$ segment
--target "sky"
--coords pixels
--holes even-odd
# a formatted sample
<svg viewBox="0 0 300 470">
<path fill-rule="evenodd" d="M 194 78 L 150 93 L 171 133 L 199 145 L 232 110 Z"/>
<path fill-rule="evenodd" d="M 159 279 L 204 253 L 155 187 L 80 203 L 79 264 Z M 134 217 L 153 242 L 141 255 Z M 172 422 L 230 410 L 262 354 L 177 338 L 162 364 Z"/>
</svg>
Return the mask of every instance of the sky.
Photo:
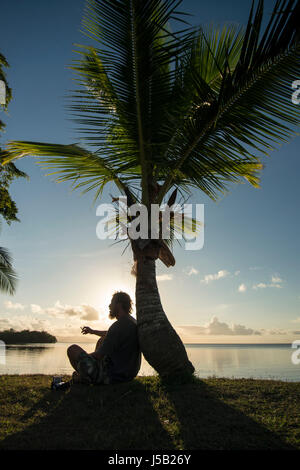
<svg viewBox="0 0 300 470">
<path fill-rule="evenodd" d="M 159 261 L 157 266 L 158 283 L 165 312 L 185 343 L 225 343 L 288 342 L 300 338 L 299 211 L 300 187 L 297 180 L 300 170 L 299 149 L 300 137 L 295 137 L 290 144 L 282 146 L 265 158 L 260 189 L 255 189 L 248 184 L 230 185 L 230 192 L 215 204 L 199 191 L 194 191 L 189 203 L 205 204 L 204 247 L 197 251 L 189 251 L 175 245 L 176 266 L 168 269 Z M 87 325 L 97 329 L 109 328 L 108 306 L 112 292 L 125 289 L 134 299 L 135 279 L 130 273 L 132 258 L 128 249 L 122 256 L 125 245 L 107 240 L 99 240 L 96 235 L 97 215 L 92 193 L 84 195 L 72 191 L 67 183 L 57 184 L 36 165 L 32 157 L 18 161 L 18 167 L 29 175 L 30 180 L 18 180 L 11 185 L 11 193 L 18 206 L 21 222 L 6 226 L 3 222 L 0 243 L 11 251 L 20 281 L 15 296 L 0 294 L 0 329 L 12 327 L 18 329 L 45 329 L 65 341 L 80 340 L 80 326 Z M 11 66 L 6 75 L 14 94 L 7 113 L 0 111 L 2 120 L 6 122 L 6 132 L 0 137 L 2 147 L 10 140 L 31 140 L 66 144 L 78 142 L 74 123 L 70 120 L 65 108 L 67 92 L 74 87 L 72 72 L 67 68 L 75 58 L 75 44 L 91 42 L 80 32 L 84 0 L 55 0 L 48 2 L 33 0 L 1 0 L 0 50 Z M 195 15 L 189 20 L 195 24 L 246 24 L 251 1 L 211 0 L 207 2 L 184 0 L 182 9 Z M 108 187 L 101 202 L 110 202 L 109 192 L 118 197 L 117 188 Z M 271 13 L 273 1 L 266 1 L 266 13 Z"/>
</svg>

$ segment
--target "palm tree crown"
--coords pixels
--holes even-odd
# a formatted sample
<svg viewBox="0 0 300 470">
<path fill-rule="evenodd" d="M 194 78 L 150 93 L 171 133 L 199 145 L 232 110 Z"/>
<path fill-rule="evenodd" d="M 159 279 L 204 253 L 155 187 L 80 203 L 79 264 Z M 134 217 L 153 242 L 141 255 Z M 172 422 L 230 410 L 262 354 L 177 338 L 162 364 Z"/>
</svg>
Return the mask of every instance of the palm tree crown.
<svg viewBox="0 0 300 470">
<path fill-rule="evenodd" d="M 80 58 L 71 66 L 77 74 L 78 90 L 72 94 L 70 109 L 92 151 L 75 144 L 70 145 L 24 142 L 12 142 L 9 147 L 10 155 L 4 161 L 28 155 L 43 156 L 42 165 L 59 173 L 58 181 L 71 180 L 75 188 L 94 189 L 98 198 L 107 182 L 114 182 L 122 193 L 149 206 L 153 202 L 161 203 L 168 190 L 173 187 L 183 191 L 198 188 L 214 199 L 226 189 L 226 183 L 248 181 L 256 187 L 259 183 L 260 157 L 291 137 L 299 120 L 299 109 L 291 101 L 291 83 L 299 74 L 299 2 L 281 0 L 276 2 L 271 18 L 266 28 L 262 32 L 263 1 L 259 1 L 255 13 L 252 5 L 246 30 L 229 27 L 205 30 L 184 25 L 184 29 L 172 33 L 169 22 L 184 21 L 178 10 L 180 2 L 173 0 L 87 0 L 83 24 L 86 34 L 95 41 L 95 46 L 79 46 Z"/>
</svg>

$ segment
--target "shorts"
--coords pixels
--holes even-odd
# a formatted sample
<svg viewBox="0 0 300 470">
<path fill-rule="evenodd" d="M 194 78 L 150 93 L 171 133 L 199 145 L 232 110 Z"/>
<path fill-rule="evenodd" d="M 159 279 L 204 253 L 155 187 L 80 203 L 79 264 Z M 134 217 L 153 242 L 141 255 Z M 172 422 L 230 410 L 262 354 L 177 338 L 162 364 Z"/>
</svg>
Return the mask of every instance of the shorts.
<svg viewBox="0 0 300 470">
<path fill-rule="evenodd" d="M 76 366 L 76 369 L 79 374 L 81 379 L 83 383 L 92 384 L 111 384 L 111 379 L 108 370 L 110 364 L 110 360 L 108 356 L 104 356 L 101 360 L 96 360 L 98 359 L 92 357 L 87 353 L 83 351 L 79 354 Z"/>
</svg>

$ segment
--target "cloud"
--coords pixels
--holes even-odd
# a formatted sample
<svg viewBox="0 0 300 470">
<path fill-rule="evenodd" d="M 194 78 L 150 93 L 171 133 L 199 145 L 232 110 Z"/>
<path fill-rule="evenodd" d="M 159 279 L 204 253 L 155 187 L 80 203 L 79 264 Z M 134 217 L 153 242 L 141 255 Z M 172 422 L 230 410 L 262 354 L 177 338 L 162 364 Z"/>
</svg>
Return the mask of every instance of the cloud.
<svg viewBox="0 0 300 470">
<path fill-rule="evenodd" d="M 196 275 L 200 272 L 197 269 L 192 266 L 187 266 L 189 267 L 184 268 L 183 272 L 189 276 L 194 275 Z"/>
<path fill-rule="evenodd" d="M 159 275 L 155 278 L 159 281 L 169 281 L 173 279 L 173 275 L 165 274 L 161 274 L 163 275 Z"/>
<path fill-rule="evenodd" d="M 27 314 L 17 312 L 8 312 L 0 318 L 0 330 L 4 330 L 12 328 L 17 331 L 26 329 L 31 330 L 45 330 L 64 341 L 82 341 L 82 336 L 79 328 L 87 323 L 92 323 L 94 328 L 102 330 L 108 329 L 112 322 L 102 308 L 97 309 L 88 304 L 74 305 L 63 304 L 59 299 L 53 306 L 44 307 L 37 304 L 30 304 L 31 313 Z M 92 338 L 85 338 L 84 341 L 93 342 L 96 340 Z"/>
<path fill-rule="evenodd" d="M 42 309 L 39 305 L 35 304 L 31 304 L 30 307 L 31 307 L 31 311 L 34 313 L 42 313 L 43 310 Z"/>
<path fill-rule="evenodd" d="M 97 310 L 91 306 L 87 305 L 82 305 L 82 308 L 84 313 L 81 317 L 81 319 L 92 321 L 100 319 L 99 318 L 99 314 Z"/>
<path fill-rule="evenodd" d="M 44 314 L 52 316 L 59 318 L 66 318 L 71 317 L 72 319 L 77 318 L 83 320 L 87 320 L 92 321 L 99 320 L 99 312 L 93 307 L 89 305 L 85 304 L 78 306 L 64 305 L 58 300 L 53 307 L 43 308 L 39 305 L 35 304 L 30 305 L 32 313 L 37 314 Z"/>
<path fill-rule="evenodd" d="M 57 317 L 76 317 L 82 319 L 91 321 L 99 319 L 99 313 L 94 307 L 87 305 L 74 306 L 66 305 L 61 304 L 58 300 L 53 307 L 48 308 L 44 309 L 44 312 L 49 315 Z"/>
<path fill-rule="evenodd" d="M 242 283 L 238 288 L 238 292 L 242 293 L 246 292 L 247 288 L 245 284 Z"/>
<path fill-rule="evenodd" d="M 251 335 L 255 334 L 256 335 L 260 335 L 261 333 L 250 328 L 247 328 L 243 325 L 238 324 L 234 324 L 230 327 L 227 323 L 221 322 L 219 321 L 217 317 L 213 317 L 213 318 L 207 327 L 208 331 L 208 334 L 215 335 Z"/>
<path fill-rule="evenodd" d="M 276 283 L 268 283 L 270 284 L 263 283 L 253 284 L 253 289 L 257 289 L 274 288 L 282 288 L 282 286 L 280 284 Z"/>
<path fill-rule="evenodd" d="M 238 270 L 234 272 L 234 275 L 237 276 L 240 274 L 240 270 Z"/>
<path fill-rule="evenodd" d="M 280 277 L 276 276 L 272 276 L 272 283 L 275 284 L 279 284 L 283 282 L 283 281 Z"/>
<path fill-rule="evenodd" d="M 253 285 L 253 289 L 265 288 L 268 286 L 264 283 L 260 283 Z"/>
<path fill-rule="evenodd" d="M 209 274 L 204 276 L 204 279 L 201 280 L 201 283 L 205 283 L 207 284 L 213 281 L 217 280 L 222 279 L 230 275 L 230 273 L 226 270 L 221 270 L 217 272 L 219 273 L 213 274 Z"/>
<path fill-rule="evenodd" d="M 93 320 L 96 315 L 96 311 L 91 310 L 92 309 L 86 307 L 82 317 L 62 317 L 48 318 L 44 317 L 36 318 L 30 315 L 20 315 L 8 318 L 0 318 L 0 330 L 6 330 L 11 328 L 17 331 L 25 330 L 27 329 L 31 331 L 34 330 L 40 331 L 44 330 L 57 337 L 59 341 L 69 341 L 71 342 L 83 340 L 80 330 L 85 321 L 93 322 L 93 328 L 99 329 L 104 330 L 108 329 L 111 324 L 111 321 L 97 318 L 98 322 L 97 323 Z M 91 335 L 84 337 L 84 342 L 90 342 L 94 343 L 97 339 Z"/>
<path fill-rule="evenodd" d="M 183 326 L 176 328 L 181 334 L 192 335 L 218 335 L 235 336 L 240 335 L 244 336 L 253 335 L 261 335 L 260 331 L 249 328 L 243 325 L 237 324 L 230 325 L 224 322 L 220 322 L 217 317 L 213 317 L 207 325 L 203 326 Z"/>
<path fill-rule="evenodd" d="M 265 330 L 266 332 L 266 334 L 273 335 L 284 335 L 288 334 L 288 332 L 284 330 L 280 329 L 268 329 L 270 330 Z"/>
<path fill-rule="evenodd" d="M 14 303 L 10 301 L 5 301 L 4 304 L 6 308 L 13 310 L 24 310 L 25 308 L 25 306 L 23 304 L 19 303 Z"/>
<path fill-rule="evenodd" d="M 13 328 L 13 329 L 18 331 L 27 329 L 30 330 L 36 330 L 40 331 L 42 330 L 46 330 L 51 333 L 52 329 L 52 326 L 48 319 L 37 319 L 33 317 L 29 316 L 22 315 L 7 319 L 8 318 L 0 319 L 0 330 Z"/>
<path fill-rule="evenodd" d="M 258 283 L 253 285 L 253 289 L 257 289 L 274 288 L 281 288 L 284 286 L 280 285 L 284 282 L 279 276 L 273 275 L 272 274 L 271 280 L 272 281 L 268 283 L 262 282 Z"/>
</svg>

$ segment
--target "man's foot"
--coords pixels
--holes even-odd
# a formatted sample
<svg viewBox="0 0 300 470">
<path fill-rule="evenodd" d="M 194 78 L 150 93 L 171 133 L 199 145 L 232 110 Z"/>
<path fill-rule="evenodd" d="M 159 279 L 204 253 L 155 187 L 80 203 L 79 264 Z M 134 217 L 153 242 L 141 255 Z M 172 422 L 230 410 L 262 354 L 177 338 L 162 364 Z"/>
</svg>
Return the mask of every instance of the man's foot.
<svg viewBox="0 0 300 470">
<path fill-rule="evenodd" d="M 62 380 L 62 376 L 54 376 L 52 380 L 51 386 L 51 390 L 66 390 L 71 387 L 70 386 L 72 381 L 69 381 L 65 382 Z"/>
<path fill-rule="evenodd" d="M 71 381 L 66 381 L 68 382 L 61 382 L 57 384 L 55 384 L 55 385 L 52 389 L 52 390 L 59 391 L 64 391 L 69 389 L 71 385 Z"/>
</svg>

